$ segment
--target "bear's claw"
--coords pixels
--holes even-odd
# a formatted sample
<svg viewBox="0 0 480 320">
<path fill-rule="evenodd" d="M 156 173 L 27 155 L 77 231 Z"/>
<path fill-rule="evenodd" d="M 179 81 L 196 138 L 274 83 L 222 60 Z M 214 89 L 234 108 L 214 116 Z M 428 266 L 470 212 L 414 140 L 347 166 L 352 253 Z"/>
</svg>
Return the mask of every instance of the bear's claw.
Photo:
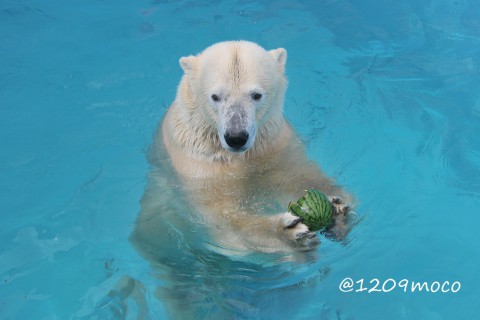
<svg viewBox="0 0 480 320">
<path fill-rule="evenodd" d="M 294 242 L 296 246 L 307 247 L 311 247 L 320 243 L 317 237 L 316 233 L 309 231 L 307 226 L 301 222 L 304 220 L 300 217 L 295 216 L 289 212 L 285 212 L 281 217 L 281 223 L 286 236 L 288 240 Z"/>
<path fill-rule="evenodd" d="M 297 240 L 301 240 L 303 238 L 311 239 L 317 236 L 316 235 L 314 232 L 300 232 L 302 233 L 298 233 L 295 235 Z"/>
<path fill-rule="evenodd" d="M 299 223 L 303 221 L 304 220 L 300 217 L 298 217 L 295 219 L 290 221 L 290 224 L 287 225 L 286 224 L 285 229 L 290 229 L 295 227 Z"/>
<path fill-rule="evenodd" d="M 317 236 L 316 233 L 307 231 L 308 232 L 302 232 L 295 234 L 296 239 L 295 240 L 297 246 L 309 248 L 313 247 L 319 244 L 321 242 L 320 241 Z"/>
</svg>

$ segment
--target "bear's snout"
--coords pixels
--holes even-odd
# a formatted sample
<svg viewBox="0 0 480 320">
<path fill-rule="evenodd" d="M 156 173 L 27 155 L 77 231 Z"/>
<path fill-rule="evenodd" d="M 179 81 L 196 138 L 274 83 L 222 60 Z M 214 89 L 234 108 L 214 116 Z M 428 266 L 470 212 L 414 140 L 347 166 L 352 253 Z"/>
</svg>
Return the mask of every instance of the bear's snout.
<svg viewBox="0 0 480 320">
<path fill-rule="evenodd" d="M 241 151 L 242 149 L 247 143 L 249 137 L 249 133 L 247 131 L 243 130 L 244 131 L 238 131 L 226 132 L 224 136 L 225 141 L 229 147 L 237 151 Z"/>
<path fill-rule="evenodd" d="M 241 153 L 246 151 L 251 148 L 255 139 L 255 133 L 256 129 L 254 109 L 245 104 L 237 103 L 236 103 L 223 107 L 220 111 L 219 131 L 218 132 L 222 147 L 229 151 L 236 153 Z"/>
</svg>

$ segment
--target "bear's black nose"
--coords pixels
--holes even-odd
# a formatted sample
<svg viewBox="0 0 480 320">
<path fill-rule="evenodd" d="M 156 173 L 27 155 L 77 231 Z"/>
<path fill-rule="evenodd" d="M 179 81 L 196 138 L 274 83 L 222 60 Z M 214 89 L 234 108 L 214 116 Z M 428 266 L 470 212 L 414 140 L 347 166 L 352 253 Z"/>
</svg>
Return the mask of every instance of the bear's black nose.
<svg viewBox="0 0 480 320">
<path fill-rule="evenodd" d="M 240 131 L 238 132 L 227 132 L 224 136 L 226 143 L 232 148 L 238 150 L 242 148 L 247 142 L 249 137 L 249 135 L 247 131 Z"/>
</svg>

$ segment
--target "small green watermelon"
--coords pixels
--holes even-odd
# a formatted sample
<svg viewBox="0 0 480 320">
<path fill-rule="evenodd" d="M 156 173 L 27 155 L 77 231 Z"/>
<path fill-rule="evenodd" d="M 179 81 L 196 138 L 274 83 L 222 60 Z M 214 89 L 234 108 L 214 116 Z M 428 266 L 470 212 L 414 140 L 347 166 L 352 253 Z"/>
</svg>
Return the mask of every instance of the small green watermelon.
<svg viewBox="0 0 480 320">
<path fill-rule="evenodd" d="M 333 221 L 332 216 L 333 210 L 332 205 L 326 196 L 322 193 L 315 189 L 306 190 L 306 195 L 300 198 L 297 203 L 291 202 L 288 207 L 288 211 L 297 216 L 302 218 L 304 224 L 308 227 L 310 231 L 318 231 L 330 225 Z"/>
</svg>

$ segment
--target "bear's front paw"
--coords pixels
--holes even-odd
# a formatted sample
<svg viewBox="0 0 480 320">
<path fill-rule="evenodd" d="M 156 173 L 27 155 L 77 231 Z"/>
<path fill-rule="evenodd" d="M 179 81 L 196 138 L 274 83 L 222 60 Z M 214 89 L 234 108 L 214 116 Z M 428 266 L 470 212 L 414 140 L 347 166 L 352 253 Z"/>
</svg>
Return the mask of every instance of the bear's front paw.
<svg viewBox="0 0 480 320">
<path fill-rule="evenodd" d="M 336 215 L 346 215 L 350 210 L 350 206 L 344 202 L 344 201 L 341 197 L 331 196 L 330 195 L 329 199 L 332 204 L 333 210 L 333 214 Z"/>
<path fill-rule="evenodd" d="M 310 232 L 305 224 L 302 223 L 302 218 L 295 216 L 289 212 L 283 213 L 280 218 L 281 226 L 287 237 L 289 241 L 293 243 L 298 246 L 306 247 L 310 247 L 316 245 L 320 242 L 314 232 Z"/>
<path fill-rule="evenodd" d="M 352 227 L 347 222 L 347 218 L 350 211 L 351 213 L 351 206 L 346 203 L 341 197 L 331 196 L 330 195 L 329 199 L 332 204 L 333 210 L 333 218 L 334 222 L 324 231 L 324 235 L 334 240 L 340 240 L 344 239 Z"/>
</svg>

